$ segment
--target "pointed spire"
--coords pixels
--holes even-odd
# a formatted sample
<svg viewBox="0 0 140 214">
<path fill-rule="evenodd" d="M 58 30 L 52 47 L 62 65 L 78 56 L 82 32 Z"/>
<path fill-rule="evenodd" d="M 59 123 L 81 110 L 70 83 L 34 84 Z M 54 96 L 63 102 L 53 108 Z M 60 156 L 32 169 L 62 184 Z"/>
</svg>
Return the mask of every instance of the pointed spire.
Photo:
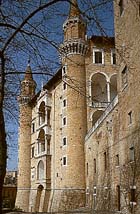
<svg viewBox="0 0 140 214">
<path fill-rule="evenodd" d="M 71 0 L 70 10 L 69 15 L 70 18 L 79 16 L 80 15 L 80 11 L 78 5 L 77 0 Z"/>
<path fill-rule="evenodd" d="M 31 67 L 30 64 L 30 58 L 28 61 L 27 67 L 25 73 L 25 78 L 23 79 L 28 80 L 33 80 Z"/>
</svg>

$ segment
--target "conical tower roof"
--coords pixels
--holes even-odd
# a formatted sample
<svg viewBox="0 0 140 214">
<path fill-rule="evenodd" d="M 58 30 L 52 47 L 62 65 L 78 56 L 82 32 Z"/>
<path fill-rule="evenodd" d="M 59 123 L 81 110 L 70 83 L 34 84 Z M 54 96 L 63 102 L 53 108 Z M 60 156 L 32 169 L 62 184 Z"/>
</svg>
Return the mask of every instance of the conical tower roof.
<svg viewBox="0 0 140 214">
<path fill-rule="evenodd" d="M 24 80 L 33 80 L 32 72 L 30 64 L 30 61 L 28 61 L 28 64 L 26 69 L 25 74 Z"/>
<path fill-rule="evenodd" d="M 80 15 L 80 11 L 78 5 L 77 0 L 71 0 L 70 10 L 69 14 L 69 18 L 76 17 Z"/>
</svg>

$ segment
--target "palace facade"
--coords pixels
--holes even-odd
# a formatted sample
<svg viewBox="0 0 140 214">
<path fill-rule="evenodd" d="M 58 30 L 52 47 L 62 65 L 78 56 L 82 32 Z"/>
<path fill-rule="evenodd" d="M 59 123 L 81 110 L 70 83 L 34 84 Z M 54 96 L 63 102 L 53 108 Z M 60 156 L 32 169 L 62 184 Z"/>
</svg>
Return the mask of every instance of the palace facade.
<svg viewBox="0 0 140 214">
<path fill-rule="evenodd" d="M 101 36 L 94 36 L 89 39 L 86 36 L 86 24 L 82 18 L 76 0 L 72 0 L 74 5 L 71 5 L 69 15 L 63 26 L 64 34 L 64 41 L 60 48 L 62 61 L 62 67 L 42 88 L 39 93 L 35 94 L 36 83 L 33 79 L 31 67 L 28 65 L 26 70 L 24 79 L 21 84 L 21 92 L 19 97 L 20 113 L 19 142 L 19 160 L 18 183 L 16 206 L 21 208 L 26 211 L 42 212 L 45 211 L 58 211 L 71 210 L 84 207 L 101 211 L 112 211 L 117 212 L 138 213 L 139 187 L 139 139 L 140 109 L 139 94 L 140 86 L 139 63 L 139 45 L 140 41 L 139 37 L 140 13 L 140 3 L 136 1 L 122 0 L 114 2 L 115 20 L 115 39 Z"/>
</svg>

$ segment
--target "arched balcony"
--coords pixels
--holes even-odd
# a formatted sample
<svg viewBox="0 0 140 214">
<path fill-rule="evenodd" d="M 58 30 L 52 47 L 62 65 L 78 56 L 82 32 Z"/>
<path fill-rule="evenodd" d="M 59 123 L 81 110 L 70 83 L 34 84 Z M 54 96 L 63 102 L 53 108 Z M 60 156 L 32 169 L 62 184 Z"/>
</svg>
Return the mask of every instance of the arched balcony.
<svg viewBox="0 0 140 214">
<path fill-rule="evenodd" d="M 115 74 L 112 75 L 110 79 L 109 78 L 105 73 L 97 72 L 99 73 L 96 73 L 91 76 L 90 85 L 90 90 L 89 94 L 90 96 L 90 106 L 94 108 L 106 108 L 111 101 L 116 97 L 117 93 L 117 75 Z"/>
<path fill-rule="evenodd" d="M 91 79 L 91 103 L 92 107 L 99 108 L 103 108 L 107 107 L 107 106 L 110 101 L 110 94 L 106 76 L 102 73 L 97 73 L 93 75 Z"/>
<path fill-rule="evenodd" d="M 45 121 L 45 102 L 44 101 L 42 102 L 41 103 L 39 107 L 39 125 L 42 125 Z"/>
<path fill-rule="evenodd" d="M 43 153 L 41 152 L 45 152 L 45 133 L 44 129 L 41 129 L 38 136 L 38 154 Z"/>
</svg>

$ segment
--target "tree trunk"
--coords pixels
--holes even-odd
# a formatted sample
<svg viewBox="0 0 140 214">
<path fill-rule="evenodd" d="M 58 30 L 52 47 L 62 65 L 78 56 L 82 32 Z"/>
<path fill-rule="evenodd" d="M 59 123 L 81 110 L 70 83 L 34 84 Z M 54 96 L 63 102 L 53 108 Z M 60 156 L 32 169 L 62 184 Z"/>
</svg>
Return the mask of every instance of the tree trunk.
<svg viewBox="0 0 140 214">
<path fill-rule="evenodd" d="M 3 54 L 0 53 L 0 61 L 1 59 L 0 66 L 0 213 L 2 213 L 2 191 L 3 187 L 4 179 L 6 172 L 6 168 L 7 152 L 6 135 L 5 129 L 4 116 L 3 108 L 4 98 L 4 93 L 5 77 L 4 73 L 5 74 L 4 70 L 5 66 L 5 60 Z"/>
</svg>

